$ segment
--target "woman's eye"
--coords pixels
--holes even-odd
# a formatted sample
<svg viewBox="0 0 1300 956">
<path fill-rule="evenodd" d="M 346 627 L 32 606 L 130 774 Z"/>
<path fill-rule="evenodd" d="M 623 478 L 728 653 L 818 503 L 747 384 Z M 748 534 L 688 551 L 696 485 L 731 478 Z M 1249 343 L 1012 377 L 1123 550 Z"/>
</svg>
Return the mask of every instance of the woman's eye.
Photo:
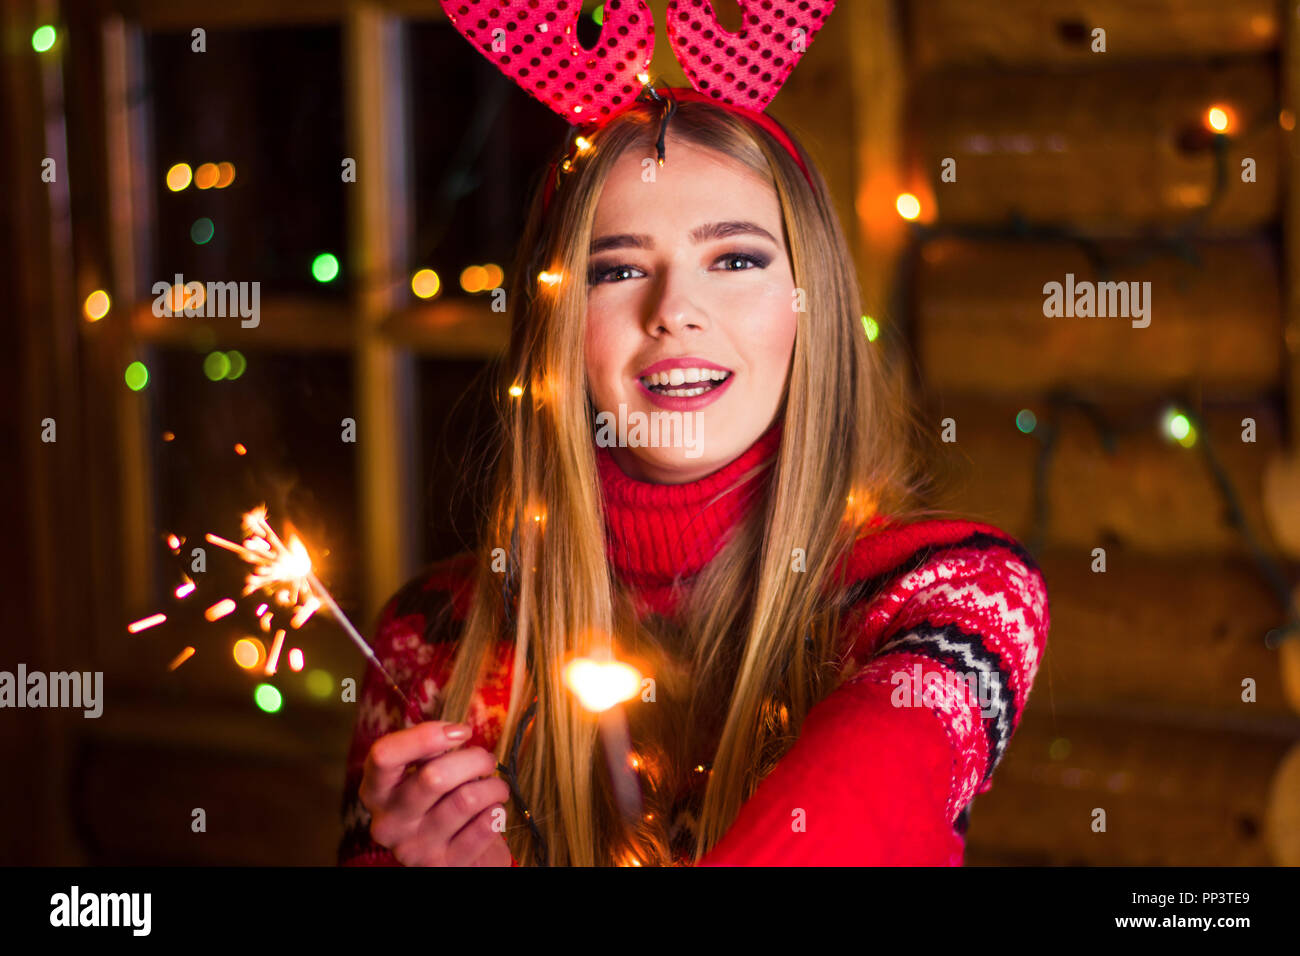
<svg viewBox="0 0 1300 956">
<path fill-rule="evenodd" d="M 629 265 L 621 265 L 602 269 L 593 269 L 589 275 L 589 285 L 601 284 L 602 283 L 624 281 L 621 279 L 615 279 L 611 277 L 624 273 L 639 272 L 636 268 Z"/>
<path fill-rule="evenodd" d="M 769 264 L 764 257 L 741 253 L 732 253 L 724 256 L 717 261 L 730 264 L 738 262 L 743 264 L 738 268 L 726 268 L 722 271 L 745 271 L 752 266 L 754 268 L 764 268 Z"/>
</svg>

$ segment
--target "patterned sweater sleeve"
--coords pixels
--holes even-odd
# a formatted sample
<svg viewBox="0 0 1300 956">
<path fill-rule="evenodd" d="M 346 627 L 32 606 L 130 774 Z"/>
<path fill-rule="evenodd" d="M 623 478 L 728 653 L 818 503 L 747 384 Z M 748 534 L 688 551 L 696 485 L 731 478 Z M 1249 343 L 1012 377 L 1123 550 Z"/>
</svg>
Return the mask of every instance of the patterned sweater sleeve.
<svg viewBox="0 0 1300 956">
<path fill-rule="evenodd" d="M 409 712 L 377 668 L 368 663 L 361 685 L 356 720 L 346 762 L 342 811 L 343 833 L 338 849 L 338 864 L 344 866 L 400 866 L 388 849 L 374 842 L 369 833 L 371 815 L 360 800 L 359 791 L 367 755 L 375 740 L 388 733 L 414 725 L 432 714 L 455 648 L 454 641 L 445 639 L 451 602 L 447 591 L 439 589 L 437 579 L 424 574 L 403 587 L 381 611 L 371 644 L 376 655 L 414 706 Z"/>
<path fill-rule="evenodd" d="M 1045 579 L 1031 557 L 1013 539 L 991 525 L 931 521 L 884 540 L 871 575 L 860 582 L 861 602 L 847 618 L 853 633 L 853 676 L 811 710 L 796 743 L 743 806 L 731 828 L 700 865 L 961 865 L 964 842 L 953 826 L 976 794 L 985 792 L 1021 716 L 1044 649 L 1050 622 Z"/>
</svg>

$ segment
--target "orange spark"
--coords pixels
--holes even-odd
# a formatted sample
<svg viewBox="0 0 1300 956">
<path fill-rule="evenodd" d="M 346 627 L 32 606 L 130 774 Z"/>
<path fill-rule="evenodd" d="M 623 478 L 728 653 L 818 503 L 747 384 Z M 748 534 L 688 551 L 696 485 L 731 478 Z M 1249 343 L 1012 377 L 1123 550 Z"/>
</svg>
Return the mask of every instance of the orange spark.
<svg viewBox="0 0 1300 956">
<path fill-rule="evenodd" d="M 206 609 L 204 613 L 205 617 L 208 621 L 213 622 L 233 612 L 236 608 L 236 602 L 228 598 L 220 601 Z"/>
<path fill-rule="evenodd" d="M 279 658 L 284 641 L 286 633 L 285 629 L 278 629 L 273 640 L 272 647 L 265 670 L 266 675 L 270 676 L 275 674 L 278 667 Z"/>
<path fill-rule="evenodd" d="M 169 670 L 173 671 L 195 654 L 195 648 L 192 646 L 188 646 L 175 657 L 169 665 Z"/>
<path fill-rule="evenodd" d="M 296 610 L 290 622 L 292 628 L 297 629 L 301 627 L 315 612 L 321 606 L 321 602 L 314 596 L 309 596 L 305 602 Z"/>
<path fill-rule="evenodd" d="M 131 633 L 137 633 L 151 627 L 158 625 L 166 620 L 166 614 L 158 613 L 129 624 L 127 629 Z"/>
</svg>

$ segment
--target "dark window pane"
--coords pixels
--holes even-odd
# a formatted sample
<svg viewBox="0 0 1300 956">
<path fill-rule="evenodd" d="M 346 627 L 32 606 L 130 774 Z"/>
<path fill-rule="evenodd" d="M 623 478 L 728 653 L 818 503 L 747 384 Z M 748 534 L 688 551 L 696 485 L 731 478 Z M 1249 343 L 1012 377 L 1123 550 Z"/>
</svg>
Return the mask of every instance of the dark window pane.
<svg viewBox="0 0 1300 956">
<path fill-rule="evenodd" d="M 205 53 L 192 52 L 190 33 L 159 33 L 147 37 L 147 75 L 152 102 L 154 186 L 157 217 L 155 261 L 158 274 L 149 280 L 171 282 L 177 272 L 197 281 L 261 281 L 261 297 L 299 294 L 340 297 L 346 294 L 352 272 L 346 259 L 345 185 L 341 177 L 344 146 L 345 101 L 341 73 L 341 31 L 332 27 L 257 30 L 208 30 Z M 174 192 L 164 182 L 170 167 L 186 162 L 197 174 L 204 163 L 233 163 L 235 177 L 228 186 L 205 188 L 199 175 L 185 188 Z M 337 277 L 327 283 L 313 279 L 312 264 L 318 253 L 332 253 L 341 266 Z"/>
<path fill-rule="evenodd" d="M 493 473 L 489 461 L 494 452 L 496 414 L 491 400 L 494 376 L 491 365 L 482 362 L 424 359 L 418 362 L 419 399 L 416 460 L 418 480 L 416 497 L 421 507 L 420 560 L 434 560 L 472 549 L 477 544 L 478 518 L 484 511 Z"/>
<path fill-rule="evenodd" d="M 408 31 L 411 78 L 411 136 L 415 218 L 411 269 L 432 268 L 442 277 L 443 294 L 459 295 L 459 275 L 465 267 L 490 263 L 507 267 L 523 226 L 529 190 L 541 176 L 547 158 L 563 141 L 569 124 L 506 77 L 447 22 L 412 23 Z"/>
</svg>

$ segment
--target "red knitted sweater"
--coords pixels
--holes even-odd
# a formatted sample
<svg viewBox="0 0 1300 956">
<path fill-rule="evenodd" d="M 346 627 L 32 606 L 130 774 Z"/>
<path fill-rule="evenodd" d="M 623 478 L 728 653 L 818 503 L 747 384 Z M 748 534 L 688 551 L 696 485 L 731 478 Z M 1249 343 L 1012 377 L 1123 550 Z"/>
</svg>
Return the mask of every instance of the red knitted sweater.
<svg viewBox="0 0 1300 956">
<path fill-rule="evenodd" d="M 844 616 L 846 664 L 855 674 L 809 711 L 796 742 L 744 805 L 725 837 L 701 860 L 701 865 L 961 865 L 970 801 L 991 787 L 991 776 L 1018 724 L 1043 652 L 1050 623 L 1045 580 L 1033 559 L 1013 538 L 994 526 L 955 519 L 895 524 L 877 518 L 872 533 L 860 539 L 846 562 L 853 604 Z M 643 612 L 672 615 L 681 592 L 674 581 L 686 583 L 717 553 L 726 535 L 760 496 L 767 470 L 728 494 L 718 495 L 749 469 L 771 458 L 781 441 L 779 422 L 732 463 L 699 481 L 675 486 L 646 483 L 626 477 L 603 447 L 596 452 L 607 517 L 608 554 L 615 573 L 641 601 Z M 400 590 L 382 611 L 372 645 L 404 691 L 430 713 L 448 673 L 457 634 L 470 606 L 473 554 L 435 564 Z M 379 736 L 411 724 L 373 666 L 367 672 L 346 772 L 341 865 L 398 865 L 392 855 L 369 837 L 369 815 L 357 798 L 366 753 Z M 504 722 L 512 659 L 509 641 L 504 641 L 474 696 L 467 721 L 475 729 L 469 743 L 494 750 Z"/>
</svg>

